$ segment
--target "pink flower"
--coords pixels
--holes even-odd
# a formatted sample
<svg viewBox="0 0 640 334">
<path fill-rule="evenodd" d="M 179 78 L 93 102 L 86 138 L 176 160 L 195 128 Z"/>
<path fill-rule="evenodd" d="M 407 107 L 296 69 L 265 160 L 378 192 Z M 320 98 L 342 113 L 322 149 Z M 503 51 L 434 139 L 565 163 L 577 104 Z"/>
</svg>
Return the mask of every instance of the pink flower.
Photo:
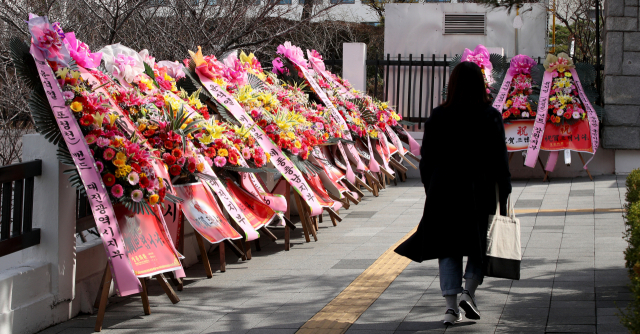
<svg viewBox="0 0 640 334">
<path fill-rule="evenodd" d="M 177 160 L 177 164 L 181 166 L 183 166 L 185 164 L 186 160 L 186 159 L 184 156 L 182 157 Z"/>
<path fill-rule="evenodd" d="M 133 185 L 137 184 L 139 181 L 139 174 L 135 172 L 132 172 L 128 174 L 127 179 L 130 184 Z"/>
<path fill-rule="evenodd" d="M 101 173 L 103 171 L 104 167 L 103 163 L 99 161 L 96 161 L 96 166 L 99 173 Z"/>
<path fill-rule="evenodd" d="M 133 191 L 132 190 L 131 196 L 132 200 L 137 203 L 141 201 L 143 198 L 143 193 L 141 190 L 137 189 Z M 113 189 L 112 187 L 112 191 L 113 193 Z M 115 189 L 115 186 L 114 187 Z"/>
<path fill-rule="evenodd" d="M 311 50 L 311 51 L 307 50 L 307 56 L 311 65 L 314 70 L 322 72 L 325 72 L 325 64 L 324 64 L 322 56 L 315 50 Z"/>
<path fill-rule="evenodd" d="M 183 71 L 183 66 L 177 61 L 173 62 L 167 61 L 161 61 L 156 64 L 160 67 L 164 67 L 167 71 L 167 74 L 176 80 L 178 80 L 185 77 L 185 73 Z"/>
<path fill-rule="evenodd" d="M 97 145 L 100 147 L 105 147 L 109 145 L 110 144 L 110 140 L 104 137 L 101 137 L 97 139 Z"/>
<path fill-rule="evenodd" d="M 273 67 L 272 71 L 277 75 L 285 74 L 288 73 L 288 70 L 285 66 L 284 68 L 284 63 L 283 63 L 281 58 L 277 57 L 272 62 Z"/>
<path fill-rule="evenodd" d="M 250 159 L 251 157 L 251 153 L 250 149 L 245 147 L 242 151 L 242 152 L 244 159 Z"/>
<path fill-rule="evenodd" d="M 472 51 L 468 49 L 465 49 L 461 58 L 462 63 L 463 62 L 467 61 L 475 63 L 482 68 L 484 66 L 485 70 L 492 70 L 492 65 L 490 61 L 490 55 L 488 50 L 482 45 L 477 45 L 475 49 Z"/>
<path fill-rule="evenodd" d="M 111 192 L 112 195 L 117 198 L 121 198 L 123 196 L 124 192 L 123 187 L 119 184 L 117 184 L 112 187 Z"/>
<path fill-rule="evenodd" d="M 277 47 L 277 53 L 287 58 L 300 67 L 307 68 L 308 64 L 301 49 L 299 47 L 292 45 L 290 41 L 286 41 L 285 43 Z"/>
<path fill-rule="evenodd" d="M 111 160 L 115 157 L 115 152 L 112 148 L 108 148 L 104 151 L 103 156 L 103 158 L 106 160 L 110 161 Z"/>
<path fill-rule="evenodd" d="M 33 14 L 29 14 L 29 19 L 28 23 L 29 29 L 33 38 L 33 44 L 42 51 L 46 59 L 57 62 L 66 67 L 71 59 L 69 52 L 63 41 L 65 35 L 58 23 L 51 24 L 46 17 L 37 16 Z"/>
<path fill-rule="evenodd" d="M 85 136 L 85 141 L 90 145 L 96 142 L 97 137 L 96 136 L 92 134 L 89 134 Z"/>
<path fill-rule="evenodd" d="M 208 157 L 205 156 L 204 158 L 207 163 L 211 166 L 213 166 L 213 162 L 214 164 L 213 160 Z"/>
<path fill-rule="evenodd" d="M 65 100 L 72 100 L 75 96 L 75 94 L 73 92 L 69 91 L 64 91 L 63 94 L 63 98 L 64 96 Z"/>
<path fill-rule="evenodd" d="M 264 129 L 268 132 L 271 133 L 276 131 L 277 127 L 276 125 L 272 124 L 270 125 L 269 125 Z"/>
<path fill-rule="evenodd" d="M 87 68 L 97 68 L 100 64 L 102 53 L 91 53 L 89 47 L 84 43 L 79 40 L 77 40 L 74 32 L 70 32 L 65 34 L 64 43 L 68 49 L 72 58 L 81 66 Z"/>
<path fill-rule="evenodd" d="M 531 70 L 537 63 L 529 56 L 520 54 L 512 58 L 510 63 L 510 67 L 508 73 L 514 76 L 518 74 L 530 74 Z"/>
<path fill-rule="evenodd" d="M 227 163 L 226 158 L 218 156 L 214 159 L 215 166 L 216 165 L 218 167 L 222 167 Z"/>
</svg>

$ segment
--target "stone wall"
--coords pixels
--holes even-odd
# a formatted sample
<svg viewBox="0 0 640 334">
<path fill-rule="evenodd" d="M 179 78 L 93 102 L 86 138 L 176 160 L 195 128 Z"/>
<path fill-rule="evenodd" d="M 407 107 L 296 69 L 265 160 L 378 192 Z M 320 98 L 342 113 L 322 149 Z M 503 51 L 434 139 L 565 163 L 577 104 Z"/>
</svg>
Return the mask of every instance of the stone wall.
<svg viewBox="0 0 640 334">
<path fill-rule="evenodd" d="M 640 26 L 638 21 L 639 7 L 639 0 L 605 0 L 604 5 L 605 22 L 604 39 L 604 100 L 606 108 L 602 138 L 603 147 L 614 149 L 635 150 L 640 149 Z"/>
</svg>

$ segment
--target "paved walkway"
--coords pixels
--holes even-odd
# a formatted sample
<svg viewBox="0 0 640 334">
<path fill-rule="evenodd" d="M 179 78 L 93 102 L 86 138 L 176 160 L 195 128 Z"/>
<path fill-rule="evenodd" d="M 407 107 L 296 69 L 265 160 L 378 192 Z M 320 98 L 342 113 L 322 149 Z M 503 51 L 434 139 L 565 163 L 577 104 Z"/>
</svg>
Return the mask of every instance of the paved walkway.
<svg viewBox="0 0 640 334">
<path fill-rule="evenodd" d="M 320 227 L 318 242 L 304 243 L 300 228 L 293 232 L 291 251 L 283 251 L 281 230 L 275 233 L 281 240 L 263 245 L 261 253 L 254 250 L 252 261 L 239 261 L 227 251 L 227 273 L 216 272 L 211 280 L 206 278 L 201 264 L 188 268 L 185 289 L 179 293 L 181 302 L 173 306 L 155 282 L 149 284 L 152 315 L 144 317 L 139 297 L 111 298 L 104 324 L 103 333 L 212 333 L 219 332 L 242 333 L 294 333 L 320 312 L 331 311 L 334 299 L 344 291 L 361 294 L 363 299 L 371 298 L 371 303 L 348 329 L 347 333 L 483 332 L 595 332 L 602 333 L 625 332 L 616 315 L 617 307 L 625 307 L 630 295 L 626 286 L 628 281 L 624 264 L 624 223 L 620 212 L 624 199 L 624 177 L 602 176 L 592 182 L 587 179 L 553 179 L 549 184 L 538 181 L 514 181 L 514 196 L 522 225 L 523 262 L 520 282 L 487 278 L 476 294 L 483 320 L 475 322 L 467 320 L 448 329 L 441 324 L 445 303 L 440 294 L 437 261 L 403 264 L 401 259 L 384 253 L 414 228 L 420 220 L 425 197 L 422 186 L 417 179 L 389 187 L 376 198 L 367 195 L 361 204 L 341 213 L 345 219 L 334 228 L 328 218 Z M 369 272 L 378 266 L 401 268 L 384 272 L 392 283 L 379 295 L 357 286 L 364 276 L 356 280 L 365 270 Z M 82 315 L 41 333 L 91 333 L 95 322 L 95 316 Z M 211 256 L 213 269 L 217 268 L 215 253 Z"/>
</svg>

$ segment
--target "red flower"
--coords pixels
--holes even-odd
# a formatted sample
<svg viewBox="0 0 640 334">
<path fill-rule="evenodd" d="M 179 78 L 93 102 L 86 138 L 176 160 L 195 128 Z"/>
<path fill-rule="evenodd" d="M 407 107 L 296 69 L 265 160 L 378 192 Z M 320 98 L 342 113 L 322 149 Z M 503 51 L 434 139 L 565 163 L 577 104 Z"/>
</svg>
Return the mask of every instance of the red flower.
<svg viewBox="0 0 640 334">
<path fill-rule="evenodd" d="M 234 165 L 237 165 L 238 161 L 238 157 L 235 153 L 231 153 L 228 157 L 229 162 Z"/>
<path fill-rule="evenodd" d="M 116 179 L 114 175 L 110 173 L 108 173 L 102 176 L 104 184 L 109 187 L 114 185 L 116 181 Z"/>
<path fill-rule="evenodd" d="M 80 119 L 79 123 L 83 126 L 88 126 L 92 124 L 94 120 L 92 116 L 88 114 L 86 114 Z"/>
<path fill-rule="evenodd" d="M 143 189 L 148 187 L 150 183 L 149 179 L 145 176 L 144 176 L 139 179 L 139 184 Z"/>
<path fill-rule="evenodd" d="M 262 119 L 257 122 L 258 126 L 262 127 L 266 127 L 268 123 L 265 119 Z"/>
<path fill-rule="evenodd" d="M 166 187 L 164 187 L 160 189 L 158 193 L 159 197 L 159 202 L 163 202 L 166 195 Z"/>
<path fill-rule="evenodd" d="M 169 141 L 170 140 L 165 140 L 164 143 L 164 148 L 168 150 L 171 150 L 173 147 L 173 142 Z"/>
<path fill-rule="evenodd" d="M 563 116 L 567 119 L 570 119 L 572 116 L 572 114 L 568 112 L 565 112 Z"/>
<path fill-rule="evenodd" d="M 263 159 L 261 158 L 263 157 L 255 157 L 254 160 L 255 164 L 259 167 L 261 167 L 264 163 Z"/>
<path fill-rule="evenodd" d="M 181 158 L 183 155 L 183 151 L 178 148 L 176 148 L 172 150 L 171 154 L 177 159 Z"/>
<path fill-rule="evenodd" d="M 531 113 L 530 111 L 530 116 L 535 117 L 536 116 L 536 112 L 532 111 Z"/>
<path fill-rule="evenodd" d="M 203 117 L 205 120 L 209 120 L 210 119 L 210 115 L 209 115 L 208 111 L 203 108 L 201 109 L 201 113 Z"/>
<path fill-rule="evenodd" d="M 194 162 L 189 162 L 187 168 L 190 173 L 191 173 L 195 172 L 196 166 Z"/>
<path fill-rule="evenodd" d="M 138 164 L 134 163 L 129 164 L 131 165 L 132 169 L 138 173 L 141 173 L 141 168 Z"/>
<path fill-rule="evenodd" d="M 167 165 L 171 165 L 175 164 L 177 159 L 175 157 L 171 155 L 167 155 L 164 160 L 164 161 Z"/>
<path fill-rule="evenodd" d="M 177 165 L 173 165 L 169 168 L 169 172 L 172 176 L 176 176 L 180 174 L 181 172 L 181 167 Z"/>
<path fill-rule="evenodd" d="M 154 135 L 156 131 L 149 129 L 145 131 L 144 134 L 145 137 L 150 137 Z"/>
</svg>

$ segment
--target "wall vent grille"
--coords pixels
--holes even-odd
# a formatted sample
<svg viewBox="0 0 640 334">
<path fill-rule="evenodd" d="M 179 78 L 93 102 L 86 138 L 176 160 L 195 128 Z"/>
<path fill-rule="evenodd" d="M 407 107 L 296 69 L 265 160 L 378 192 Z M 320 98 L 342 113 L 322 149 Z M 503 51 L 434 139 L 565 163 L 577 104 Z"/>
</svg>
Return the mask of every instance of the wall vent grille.
<svg viewBox="0 0 640 334">
<path fill-rule="evenodd" d="M 444 34 L 469 34 L 486 35 L 486 17 L 484 13 L 476 14 L 444 13 Z"/>
</svg>

